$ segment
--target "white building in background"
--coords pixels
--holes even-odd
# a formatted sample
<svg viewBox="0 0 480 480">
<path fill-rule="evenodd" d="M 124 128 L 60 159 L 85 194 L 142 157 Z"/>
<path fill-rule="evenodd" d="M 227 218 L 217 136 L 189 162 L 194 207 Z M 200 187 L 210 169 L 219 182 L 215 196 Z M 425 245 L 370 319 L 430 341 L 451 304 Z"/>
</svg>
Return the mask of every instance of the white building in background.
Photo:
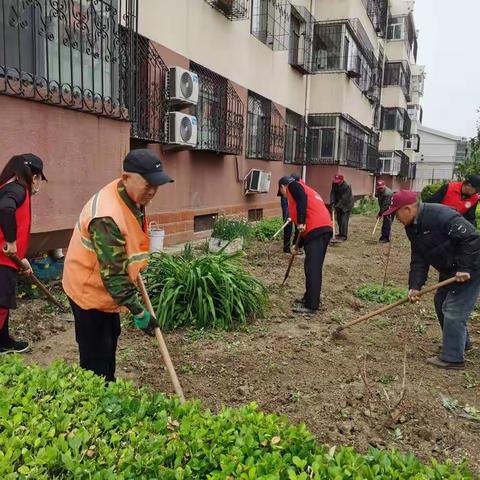
<svg viewBox="0 0 480 480">
<path fill-rule="evenodd" d="M 414 191 L 421 191 L 425 185 L 442 181 L 448 181 L 454 179 L 455 163 L 465 158 L 466 152 L 467 139 L 427 127 L 423 125 L 418 125 L 418 133 L 420 137 L 420 147 L 417 155 L 416 174 L 416 178 L 414 182 Z"/>
</svg>

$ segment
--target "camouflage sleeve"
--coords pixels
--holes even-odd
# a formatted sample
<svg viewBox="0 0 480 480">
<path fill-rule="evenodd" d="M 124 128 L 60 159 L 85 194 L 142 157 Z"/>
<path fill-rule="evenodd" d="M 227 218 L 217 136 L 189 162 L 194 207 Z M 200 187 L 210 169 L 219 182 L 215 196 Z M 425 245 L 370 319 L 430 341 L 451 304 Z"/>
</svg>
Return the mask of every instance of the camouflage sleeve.
<svg viewBox="0 0 480 480">
<path fill-rule="evenodd" d="M 128 259 L 125 248 L 125 240 L 118 227 L 112 219 L 108 217 L 94 219 L 90 224 L 89 229 L 93 246 L 99 261 L 101 278 L 107 290 L 118 305 L 127 307 L 130 312 L 134 315 L 138 315 L 143 311 L 143 307 L 139 300 L 137 289 L 131 282 L 128 276 Z"/>
</svg>

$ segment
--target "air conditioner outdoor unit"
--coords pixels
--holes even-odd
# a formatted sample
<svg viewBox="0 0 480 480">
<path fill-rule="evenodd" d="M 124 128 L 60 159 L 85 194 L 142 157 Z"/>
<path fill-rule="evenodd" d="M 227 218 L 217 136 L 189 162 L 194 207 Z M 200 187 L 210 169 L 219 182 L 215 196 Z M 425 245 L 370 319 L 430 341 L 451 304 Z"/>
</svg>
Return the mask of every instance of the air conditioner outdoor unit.
<svg viewBox="0 0 480 480">
<path fill-rule="evenodd" d="M 197 144 L 197 117 L 178 112 L 171 112 L 169 115 L 169 143 L 171 144 L 188 146 L 193 147 Z"/>
<path fill-rule="evenodd" d="M 271 172 L 264 171 L 256 169 L 252 169 L 245 178 L 245 194 L 254 193 L 268 193 L 270 189 L 271 177 Z"/>
<path fill-rule="evenodd" d="M 174 104 L 195 105 L 198 103 L 199 89 L 199 79 L 197 74 L 181 67 L 175 66 L 177 67 L 171 67 L 169 71 L 169 95 L 171 103 Z"/>
</svg>

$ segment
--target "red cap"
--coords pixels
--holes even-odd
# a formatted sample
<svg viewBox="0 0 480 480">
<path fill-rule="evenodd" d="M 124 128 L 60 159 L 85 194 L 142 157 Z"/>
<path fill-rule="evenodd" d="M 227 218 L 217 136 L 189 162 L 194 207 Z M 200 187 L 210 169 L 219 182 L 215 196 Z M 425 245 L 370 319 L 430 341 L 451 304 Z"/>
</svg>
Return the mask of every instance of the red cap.
<svg viewBox="0 0 480 480">
<path fill-rule="evenodd" d="M 338 174 L 334 176 L 334 178 L 333 183 L 338 184 L 339 184 L 343 183 L 344 179 L 344 176 L 339 174 Z"/>
<path fill-rule="evenodd" d="M 385 182 L 381 180 L 378 180 L 376 183 L 376 188 L 378 189 L 385 188 Z"/>
<path fill-rule="evenodd" d="M 383 213 L 383 216 L 388 216 L 396 212 L 400 208 L 404 206 L 415 204 L 417 201 L 417 193 L 409 190 L 402 190 L 394 194 L 392 200 L 391 205 L 389 209 Z"/>
</svg>

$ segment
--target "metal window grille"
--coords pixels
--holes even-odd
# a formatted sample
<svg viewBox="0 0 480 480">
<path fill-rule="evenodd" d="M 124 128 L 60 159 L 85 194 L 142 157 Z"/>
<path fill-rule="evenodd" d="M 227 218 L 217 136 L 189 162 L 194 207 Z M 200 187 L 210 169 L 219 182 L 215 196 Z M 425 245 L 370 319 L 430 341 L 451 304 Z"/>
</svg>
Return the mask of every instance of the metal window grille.
<svg viewBox="0 0 480 480">
<path fill-rule="evenodd" d="M 138 0 L 0 0 L 0 93 L 25 98 L 105 116 L 126 120 L 131 118 L 129 99 L 131 94 L 132 84 Z"/>
<path fill-rule="evenodd" d="M 288 50 L 289 46 L 290 20 L 291 13 L 290 10 L 291 6 L 289 1 L 285 0 L 252 0 L 251 33 L 259 40 L 273 50 Z"/>
<path fill-rule="evenodd" d="M 308 118 L 307 149 L 307 164 L 338 164 L 338 160 L 336 155 L 338 115 L 320 114 L 311 114 Z"/>
<path fill-rule="evenodd" d="M 306 155 L 306 146 L 305 142 L 306 138 L 306 127 L 304 117 L 287 109 L 286 115 L 285 134 L 285 146 L 284 163 L 301 165 L 305 165 Z"/>
<path fill-rule="evenodd" d="M 390 62 L 386 63 L 385 67 L 384 80 L 384 86 L 399 86 L 402 90 L 408 102 L 410 99 L 411 71 L 407 61 L 400 61 L 398 62 Z"/>
<path fill-rule="evenodd" d="M 190 68 L 198 74 L 200 82 L 199 99 L 197 106 L 198 136 L 197 149 L 237 155 L 241 154 L 243 145 L 244 113 L 244 105 L 231 84 L 223 77 L 196 63 L 190 62 Z"/>
<path fill-rule="evenodd" d="M 237 20 L 243 20 L 248 18 L 248 0 L 207 0 L 205 1 L 218 11 L 228 19 L 232 21 Z"/>
<path fill-rule="evenodd" d="M 131 125 L 131 137 L 154 143 L 162 143 L 166 141 L 166 133 L 165 126 L 168 110 L 168 104 L 165 93 L 165 86 L 168 73 L 168 68 L 151 42 L 145 37 L 135 34 L 134 39 L 135 65 L 131 73 L 132 77 L 126 85 L 127 87 L 124 91 L 124 103 L 129 106 Z M 129 76 L 129 72 L 127 67 L 125 75 Z"/>
<path fill-rule="evenodd" d="M 387 22 L 388 12 L 388 0 L 362 0 L 366 9 L 368 17 L 369 17 L 376 31 L 378 36 L 383 37 L 385 34 L 385 30 Z"/>
<path fill-rule="evenodd" d="M 404 152 L 397 150 L 393 151 L 383 151 L 379 152 L 380 157 L 379 161 L 380 169 L 380 174 L 385 174 L 395 176 L 399 175 L 401 172 L 405 174 L 405 162 L 407 162 L 407 169 L 408 167 L 408 157 Z M 401 169 L 403 164 L 403 170 Z"/>
<path fill-rule="evenodd" d="M 411 122 L 410 118 L 406 109 L 398 108 L 387 108 L 383 107 L 382 110 L 382 123 L 381 121 L 382 130 L 394 130 L 400 133 L 404 138 L 408 138 L 410 136 L 411 126 Z"/>
<path fill-rule="evenodd" d="M 379 144 L 379 135 L 373 131 L 370 131 L 369 139 L 367 147 L 367 153 L 366 170 L 375 173 L 379 173 L 379 152 L 378 148 Z"/>
<path fill-rule="evenodd" d="M 260 159 L 281 161 L 283 159 L 284 139 L 284 120 L 280 113 L 273 103 L 269 100 L 256 94 L 249 92 L 248 101 L 247 134 L 247 157 Z"/>
<path fill-rule="evenodd" d="M 290 32 L 289 51 L 289 61 L 290 65 L 302 73 L 306 74 L 311 73 L 313 44 L 313 33 L 316 20 L 305 7 L 292 5 L 291 10 Z"/>
</svg>

